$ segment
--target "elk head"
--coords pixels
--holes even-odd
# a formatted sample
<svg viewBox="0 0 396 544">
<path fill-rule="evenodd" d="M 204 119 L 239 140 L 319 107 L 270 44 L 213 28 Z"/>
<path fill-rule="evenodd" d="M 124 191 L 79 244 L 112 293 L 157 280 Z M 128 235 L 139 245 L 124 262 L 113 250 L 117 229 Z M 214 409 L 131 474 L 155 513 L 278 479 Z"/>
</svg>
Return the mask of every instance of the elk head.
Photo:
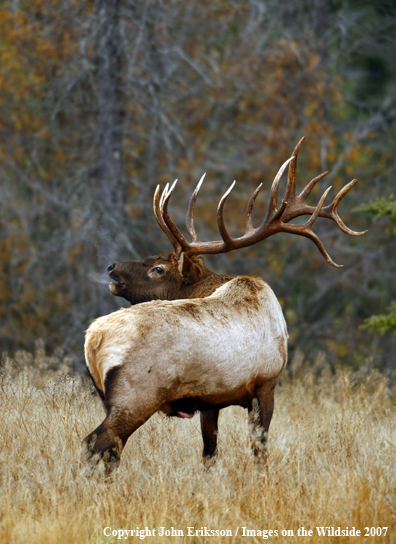
<svg viewBox="0 0 396 544">
<path fill-rule="evenodd" d="M 107 269 L 108 276 L 113 280 L 109 285 L 110 290 L 113 295 L 122 297 L 129 301 L 131 305 L 156 299 L 165 300 L 173 300 L 186 297 L 189 288 L 213 274 L 210 270 L 204 267 L 202 263 L 202 258 L 195 256 L 190 257 L 182 253 L 176 256 L 173 252 L 166 258 L 160 255 L 139 260 L 115 263 L 111 264 Z"/>
<path fill-rule="evenodd" d="M 186 224 L 192 242 L 187 241 L 168 214 L 168 203 L 176 185 L 177 179 L 171 187 L 167 184 L 161 195 L 158 185 L 154 195 L 153 206 L 156 219 L 159 225 L 173 245 L 174 251 L 165 258 L 161 256 L 149 257 L 143 260 L 112 264 L 108 268 L 109 277 L 117 282 L 109 284 L 112 294 L 123 297 L 133 304 L 158 298 L 170 300 L 210 295 L 220 284 L 231 279 L 227 276 L 219 276 L 203 266 L 199 255 L 224 253 L 253 245 L 278 232 L 286 232 L 307 237 L 313 241 L 328 263 L 336 267 L 340 267 L 330 257 L 317 235 L 313 232 L 312 227 L 317 218 L 321 217 L 333 220 L 344 233 L 358 237 L 368 231 L 357 232 L 350 229 L 344 224 L 337 211 L 338 204 L 345 195 L 355 184 L 357 180 L 353 180 L 341 189 L 329 205 L 324 206 L 325 199 L 331 188 L 326 189 L 316 206 L 307 205 L 306 200 L 314 187 L 329 172 L 324 172 L 311 180 L 298 196 L 296 193 L 297 163 L 298 153 L 304 139 L 303 137 L 295 147 L 292 156 L 281 166 L 272 184 L 266 216 L 258 227 L 254 229 L 251 217 L 254 203 L 261 188 L 262 182 L 251 196 L 245 214 L 245 234 L 238 238 L 232 238 L 227 232 L 223 216 L 224 205 L 235 184 L 233 183 L 220 200 L 217 211 L 217 221 L 221 240 L 204 242 L 200 241 L 196 233 L 193 222 L 194 207 L 204 176 L 200 180 L 189 202 Z M 288 166 L 288 178 L 284 197 L 278 208 L 278 191 L 281 177 Z M 301 215 L 310 215 L 309 219 L 303 224 L 293 224 L 289 222 Z M 195 288 L 209 278 L 213 279 L 209 282 L 213 289 L 205 290 Z"/>
</svg>

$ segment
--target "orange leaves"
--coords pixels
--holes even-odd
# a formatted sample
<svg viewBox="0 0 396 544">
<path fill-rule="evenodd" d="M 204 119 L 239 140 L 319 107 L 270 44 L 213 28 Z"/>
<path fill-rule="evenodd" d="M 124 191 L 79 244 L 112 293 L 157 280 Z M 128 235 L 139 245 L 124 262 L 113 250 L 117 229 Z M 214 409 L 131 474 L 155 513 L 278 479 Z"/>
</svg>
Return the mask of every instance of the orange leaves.
<svg viewBox="0 0 396 544">
<path fill-rule="evenodd" d="M 44 9 L 42 0 L 34 0 L 29 3 L 28 7 L 11 10 L 4 6 L 0 10 L 0 72 L 0 78 L 2 93 L 2 105 L 8 108 L 8 112 L 14 123 L 14 128 L 18 131 L 32 132 L 40 128 L 37 116 L 38 111 L 35 107 L 34 98 L 40 99 L 52 76 L 52 68 L 61 58 L 69 55 L 72 49 L 71 43 L 72 37 L 70 31 L 65 31 L 59 35 L 50 33 L 40 18 L 31 17 L 37 8 Z"/>
<path fill-rule="evenodd" d="M 12 13 L 4 7 L 0 13 L 0 34 L 3 38 L 0 42 L 0 74 L 2 93 L 2 105 L 7 108 L 8 118 L 12 123 L 15 131 L 31 131 L 35 123 L 28 106 L 28 102 L 33 96 L 38 94 L 43 83 L 43 78 L 33 61 L 34 57 L 34 42 L 32 25 L 28 23 L 25 17 L 18 11 Z M 12 126 L 8 126 L 9 131 Z"/>
<path fill-rule="evenodd" d="M 14 298 L 20 321 L 18 332 L 26 329 L 30 303 L 41 309 L 28 322 L 33 323 L 45 308 L 69 316 L 68 327 L 82 327 L 71 315 L 94 315 L 99 301 L 107 297 L 102 285 L 93 283 L 89 272 L 102 267 L 111 246 L 119 259 L 167 249 L 152 231 L 150 201 L 153 185 L 179 179 L 180 201 L 171 203 L 184 209 L 184 187 L 186 196 L 205 170 L 208 174 L 196 213 L 204 237 L 214 229 L 217 200 L 235 178 L 238 183 L 225 208 L 226 225 L 237 235 L 243 230 L 243 212 L 251 193 L 260 182 L 265 182 L 254 211 L 255 226 L 262 218 L 272 179 L 302 134 L 308 138 L 299 158 L 298 188 L 322 170 L 322 161 L 331 168 L 341 156 L 342 164 L 331 183 L 336 187 L 345 173 L 345 164 L 363 167 L 371 161 L 379 171 L 389 159 L 352 142 L 336 122 L 349 119 L 340 75 L 328 72 L 320 52 L 323 44 L 311 34 L 283 32 L 278 19 L 268 8 L 257 18 L 255 3 L 245 1 L 232 3 L 221 0 L 200 0 L 196 2 L 120 2 L 121 38 L 114 48 L 121 67 L 118 81 L 119 101 L 115 100 L 121 142 L 116 151 L 123 157 L 119 182 L 126 200 L 109 210 L 100 198 L 98 190 L 98 110 L 97 89 L 100 82 L 97 71 L 99 19 L 97 13 L 98 1 L 27 0 L 0 3 L 0 167 L 6 195 L 7 235 L 11 241 L 14 275 L 25 275 L 25 263 L 32 263 L 28 280 L 20 282 Z M 296 243 L 281 235 L 274 241 L 247 251 L 246 270 L 257 265 L 260 271 L 269 261 L 276 276 L 282 277 L 285 262 L 312 262 L 315 254 L 311 247 L 294 249 L 294 260 L 288 257 Z M 11 279 L 0 272 L 0 321 L 8 306 L 1 301 L 3 287 L 10 292 Z M 37 265 L 38 255 L 49 259 L 50 266 Z M 38 288 L 35 296 L 27 287 L 28 282 Z M 52 337 L 58 341 L 60 333 L 54 325 Z M 317 201 L 318 193 L 313 192 L 310 203 Z M 75 306 L 73 312 L 64 311 L 71 304 Z"/>
</svg>

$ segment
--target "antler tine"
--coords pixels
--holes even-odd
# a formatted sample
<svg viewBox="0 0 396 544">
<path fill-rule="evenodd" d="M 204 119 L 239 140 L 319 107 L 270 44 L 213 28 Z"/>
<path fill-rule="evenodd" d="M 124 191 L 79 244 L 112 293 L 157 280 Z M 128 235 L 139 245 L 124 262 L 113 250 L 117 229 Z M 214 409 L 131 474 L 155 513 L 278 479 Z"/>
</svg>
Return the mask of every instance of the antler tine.
<svg viewBox="0 0 396 544">
<path fill-rule="evenodd" d="M 180 245 L 182 249 L 188 246 L 188 243 L 184 237 L 178 229 L 171 218 L 168 212 L 168 203 L 171 196 L 178 180 L 176 179 L 175 181 L 167 192 L 163 199 L 161 199 L 161 213 L 163 220 L 167 227 L 171 232 L 174 237 Z"/>
<path fill-rule="evenodd" d="M 302 137 L 296 145 L 293 151 L 292 156 L 292 160 L 290 161 L 288 173 L 287 183 L 286 187 L 285 198 L 284 198 L 287 202 L 294 201 L 296 188 L 297 168 L 297 160 L 299 151 L 306 137 Z"/>
<path fill-rule="evenodd" d="M 153 202 L 153 206 L 155 217 L 157 221 L 161 227 L 165 232 L 169 231 L 163 218 L 161 210 L 163 201 L 165 196 L 166 196 L 169 185 L 168 183 L 161 194 L 161 198 L 159 195 L 160 190 L 160 186 L 157 185 L 154 195 Z"/>
<path fill-rule="evenodd" d="M 344 196 L 355 184 L 357 180 L 353 180 L 339 191 L 329 206 L 324 206 L 324 202 L 331 188 L 326 189 L 316 206 L 306 205 L 306 199 L 314 187 L 328 172 L 322 173 L 311 180 L 297 197 L 296 194 L 297 157 L 304 138 L 302 138 L 296 146 L 291 157 L 285 161 L 277 173 L 271 186 L 268 208 L 266 215 L 260 226 L 254 230 L 252 223 L 252 212 L 256 198 L 263 184 L 260 184 L 251 196 L 246 209 L 245 218 L 245 234 L 238 238 L 232 238 L 228 233 L 225 226 L 223 214 L 225 202 L 235 185 L 235 181 L 225 193 L 220 200 L 217 211 L 217 221 L 221 239 L 217 241 L 201 242 L 196 233 L 193 222 L 194 207 L 204 178 L 203 175 L 190 199 L 186 221 L 187 229 L 192 239 L 191 243 L 187 242 L 170 217 L 168 211 L 168 204 L 175 187 L 176 181 L 171 188 L 168 184 L 159 197 L 159 186 L 155 192 L 153 204 L 155 216 L 160 226 L 174 245 L 176 255 L 180 255 L 182 251 L 191 256 L 197 255 L 225 253 L 240 248 L 251 246 L 279 232 L 285 232 L 301 235 L 311 239 L 329 264 L 336 267 L 341 267 L 331 259 L 319 238 L 313 231 L 312 227 L 318 217 L 330 218 L 335 221 L 342 231 L 353 236 L 360 236 L 366 232 L 356 232 L 346 227 L 337 212 L 337 207 Z M 289 165 L 288 178 L 284 197 L 278 209 L 278 194 L 281 177 Z M 307 214 L 311 216 L 305 224 L 291 224 L 291 220 L 299 216 Z"/>
<path fill-rule="evenodd" d="M 298 153 L 305 138 L 303 136 L 294 148 L 292 156 L 292 160 L 289 165 L 287 184 L 284 200 L 287 202 L 288 206 L 282 218 L 285 223 L 295 217 L 302 214 L 305 203 L 307 197 L 318 182 L 327 175 L 327 171 L 317 176 L 310 181 L 300 194 L 296 197 L 297 164 Z M 309 213 L 312 213 L 314 208 L 310 207 Z M 303 207 L 300 207 L 302 203 Z"/>
<path fill-rule="evenodd" d="M 279 210 L 276 210 L 278 195 L 278 191 L 281 178 L 287 166 L 294 158 L 293 156 L 283 163 L 274 179 L 271 189 L 267 215 L 261 226 L 262 227 L 267 224 L 268 221 L 272 221 L 274 217 L 278 216 L 281 209 L 283 210 L 287 202 L 285 198 Z"/>
<path fill-rule="evenodd" d="M 304 225 L 311 226 L 312 226 L 315 221 L 319 215 L 321 210 L 323 206 L 324 201 L 327 195 L 331 189 L 332 188 L 331 186 L 326 189 L 321 198 L 317 206 L 316 207 L 314 212 L 309 219 Z"/>
<path fill-rule="evenodd" d="M 260 183 L 260 184 L 256 189 L 252 195 L 250 199 L 246 210 L 245 217 L 245 233 L 247 234 L 253 231 L 254 229 L 252 223 L 251 216 L 255 200 L 256 200 L 258 194 L 262 187 L 263 183 Z"/>
<path fill-rule="evenodd" d="M 167 184 L 160 198 L 159 194 L 161 186 L 157 185 L 154 195 L 153 202 L 153 208 L 155 217 L 160 227 L 166 235 L 172 244 L 175 250 L 176 254 L 180 253 L 182 249 L 180 244 L 174 236 L 166 224 L 162 215 L 161 210 L 163 199 L 166 195 L 169 184 Z"/>
<path fill-rule="evenodd" d="M 345 195 L 345 194 L 351 190 L 353 186 L 358 182 L 354 179 L 341 189 L 337 194 L 330 205 L 326 206 L 322 211 L 323 217 L 327 217 L 333 219 L 341 230 L 345 233 L 352 236 L 360 236 L 368 232 L 367 230 L 358 232 L 348 228 L 344 223 L 338 214 L 337 207 L 339 203 Z"/>
<path fill-rule="evenodd" d="M 220 234 L 225 244 L 232 244 L 233 240 L 228 233 L 225 226 L 223 215 L 223 210 L 225 202 L 237 182 L 235 180 L 224 194 L 220 200 L 217 211 L 217 221 Z"/>
<path fill-rule="evenodd" d="M 153 209 L 155 217 L 160 226 L 161 226 L 160 220 L 159 219 L 160 217 L 158 211 L 159 213 L 159 195 L 160 187 L 158 184 L 157 187 L 156 187 L 153 199 Z"/>
<path fill-rule="evenodd" d="M 159 204 L 160 205 L 160 209 L 162 209 L 163 202 L 169 190 L 169 184 L 168 182 L 164 188 L 163 192 L 162 192 Z"/>
<path fill-rule="evenodd" d="M 288 182 L 285 199 L 288 205 L 282 216 L 282 222 L 287 223 L 300 215 L 315 214 L 316 207 L 306 204 L 306 199 L 316 184 L 328 174 L 328 170 L 312 179 L 296 198 L 295 193 L 296 171 L 296 159 L 290 163 L 289 169 Z M 368 230 L 358 232 L 348 228 L 337 213 L 337 206 L 346 193 L 354 186 L 357 180 L 353 180 L 340 190 L 337 194 L 332 203 L 320 210 L 319 215 L 321 217 L 332 219 L 344 233 L 354 236 L 360 236 L 366 233 Z M 295 149 L 297 152 L 302 142 L 300 140 Z"/>
<path fill-rule="evenodd" d="M 282 231 L 297 234 L 307 237 L 313 241 L 316 245 L 321 253 L 329 264 L 337 268 L 341 268 L 344 265 L 339 265 L 333 261 L 327 252 L 323 244 L 320 240 L 318 236 L 312 231 L 312 226 L 321 212 L 325 199 L 332 187 L 327 188 L 321 197 L 319 202 L 315 208 L 314 211 L 308 221 L 302 225 L 287 224 L 283 223 L 282 226 L 283 226 Z"/>
<path fill-rule="evenodd" d="M 178 180 L 176 179 L 172 185 L 169 190 L 169 184 L 166 184 L 166 185 L 163 192 L 161 196 L 160 204 L 160 208 L 162 216 L 165 221 L 164 213 L 166 209 L 167 212 L 167 208 L 169 200 L 172 194 Z"/>
<path fill-rule="evenodd" d="M 199 240 L 194 227 L 193 220 L 193 216 L 195 204 L 198 194 L 204 179 L 207 173 L 204 173 L 198 183 L 196 188 L 193 193 L 189 202 L 188 210 L 186 220 L 186 226 L 189 234 L 193 242 L 198 242 Z"/>
<path fill-rule="evenodd" d="M 320 252 L 329 264 L 337 268 L 341 268 L 344 266 L 338 264 L 333 261 L 328 253 L 325 248 L 323 244 L 318 237 L 313 231 L 308 231 L 306 232 L 302 232 L 296 233 L 309 238 L 310 239 L 315 243 L 318 248 Z"/>
<path fill-rule="evenodd" d="M 300 149 L 305 139 L 305 136 L 303 136 L 298 142 L 295 147 L 293 151 L 292 156 L 293 156 L 297 157 Z"/>
<path fill-rule="evenodd" d="M 328 174 L 328 171 L 326 171 L 313 178 L 301 192 L 297 198 L 297 200 L 305 200 L 317 183 L 322 179 Z"/>
</svg>

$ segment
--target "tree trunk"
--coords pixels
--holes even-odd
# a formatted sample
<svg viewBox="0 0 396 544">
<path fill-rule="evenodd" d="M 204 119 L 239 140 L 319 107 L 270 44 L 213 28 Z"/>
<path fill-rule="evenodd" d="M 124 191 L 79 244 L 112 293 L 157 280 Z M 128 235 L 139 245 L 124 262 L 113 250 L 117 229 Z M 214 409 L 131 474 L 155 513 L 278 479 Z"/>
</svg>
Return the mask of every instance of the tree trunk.
<svg viewBox="0 0 396 544">
<path fill-rule="evenodd" d="M 116 237 L 111 234 L 115 228 L 114 219 L 122 213 L 123 196 L 122 131 L 122 112 L 120 83 L 121 65 L 120 10 L 120 0 L 96 0 L 98 19 L 96 60 L 97 64 L 97 134 L 98 164 L 97 176 L 100 204 L 97 208 L 103 212 L 99 218 L 98 262 L 101 272 L 105 272 L 107 265 L 114 260 L 118 252 L 115 242 Z M 99 296 L 99 313 L 107 313 L 113 309 L 111 298 Z M 103 284 L 99 288 L 103 290 Z"/>
</svg>

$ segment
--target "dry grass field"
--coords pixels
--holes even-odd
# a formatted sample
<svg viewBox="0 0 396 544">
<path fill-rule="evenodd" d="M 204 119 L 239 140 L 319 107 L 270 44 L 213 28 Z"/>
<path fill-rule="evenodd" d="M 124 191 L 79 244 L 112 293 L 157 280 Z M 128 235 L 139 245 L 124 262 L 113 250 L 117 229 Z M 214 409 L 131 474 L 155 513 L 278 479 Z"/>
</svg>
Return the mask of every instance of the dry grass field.
<svg viewBox="0 0 396 544">
<path fill-rule="evenodd" d="M 257 472 L 250 451 L 246 412 L 238 408 L 224 409 L 220 421 L 220 455 L 215 467 L 205 473 L 201 460 L 201 441 L 198 416 L 190 420 L 167 419 L 157 414 L 131 437 L 124 452 L 120 468 L 112 482 L 106 481 L 101 470 L 93 475 L 79 465 L 80 442 L 103 418 L 102 408 L 89 383 L 62 370 L 53 370 L 60 356 L 46 357 L 40 344 L 35 355 L 20 353 L 12 360 L 4 358 L 0 383 L 1 412 L 0 435 L 0 540 L 1 544 L 105 543 L 142 541 L 144 534 L 131 536 L 130 531 L 150 529 L 151 535 L 144 538 L 148 543 L 261 542 L 273 531 L 267 542 L 356 542 L 396 542 L 396 430 L 395 397 L 381 374 L 368 370 L 353 374 L 342 370 L 333 375 L 321 364 L 307 370 L 304 361 L 295 361 L 293 377 L 284 377 L 277 391 L 275 413 L 270 430 L 269 474 Z M 316 527 L 353 528 L 362 532 L 360 536 L 319 536 Z M 312 536 L 299 536 L 298 529 L 313 530 Z M 216 531 L 231 531 L 232 536 L 210 535 Z M 160 536 L 162 531 L 173 531 L 181 536 Z M 188 527 L 193 527 L 198 533 L 188 537 Z"/>
</svg>

